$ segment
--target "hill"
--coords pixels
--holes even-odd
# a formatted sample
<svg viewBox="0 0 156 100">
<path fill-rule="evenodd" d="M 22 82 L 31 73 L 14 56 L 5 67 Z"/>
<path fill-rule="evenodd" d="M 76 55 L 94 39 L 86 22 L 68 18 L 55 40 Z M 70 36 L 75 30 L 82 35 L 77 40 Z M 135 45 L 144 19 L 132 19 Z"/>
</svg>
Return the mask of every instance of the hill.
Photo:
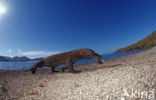
<svg viewBox="0 0 156 100">
<path fill-rule="evenodd" d="M 0 62 L 16 62 L 29 61 L 39 61 L 43 59 L 44 58 L 37 58 L 31 59 L 25 56 L 21 57 L 16 56 L 12 58 L 13 57 L 1 56 L 0 57 Z"/>
<path fill-rule="evenodd" d="M 155 32 L 151 32 L 153 33 L 151 34 L 145 38 L 141 40 L 136 43 L 131 45 L 124 48 L 119 49 L 116 51 L 114 52 L 117 53 L 129 51 L 137 50 L 150 48 L 154 46 L 156 46 L 156 31 L 153 31 Z"/>
</svg>

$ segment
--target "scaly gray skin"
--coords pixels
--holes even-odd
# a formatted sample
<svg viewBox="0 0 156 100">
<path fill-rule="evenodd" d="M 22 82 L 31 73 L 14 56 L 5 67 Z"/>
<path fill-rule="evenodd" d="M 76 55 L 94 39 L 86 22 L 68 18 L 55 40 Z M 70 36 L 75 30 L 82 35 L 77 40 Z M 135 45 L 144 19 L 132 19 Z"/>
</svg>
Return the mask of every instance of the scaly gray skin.
<svg viewBox="0 0 156 100">
<path fill-rule="evenodd" d="M 82 71 L 77 71 L 73 70 L 73 65 L 74 63 L 72 61 L 72 57 L 68 57 L 67 61 L 66 65 L 67 63 L 67 66 L 63 68 L 62 67 L 62 72 L 63 72 L 67 69 L 69 69 L 70 72 L 75 73 L 81 72 Z M 89 59 L 95 58 L 94 59 L 98 60 L 99 65 L 100 64 L 103 64 L 103 61 L 101 56 L 96 53 L 90 55 L 93 57 Z"/>
<path fill-rule="evenodd" d="M 85 49 L 80 49 L 71 51 L 58 54 L 50 56 L 42 60 L 34 65 L 29 69 L 27 70 L 31 70 L 33 75 L 34 73 L 35 75 L 37 68 L 41 68 L 42 67 L 47 66 L 51 67 L 51 71 L 54 72 L 56 72 L 55 67 L 56 67 L 62 64 L 67 64 L 67 68 L 69 69 L 69 72 L 74 73 L 78 73 L 82 71 L 77 71 L 73 69 L 73 64 L 77 61 L 81 59 L 93 59 L 93 58 L 98 60 L 100 62 L 97 62 L 102 64 L 103 63 L 102 61 L 102 57 L 94 51 L 90 49 L 84 48 Z M 64 69 L 63 70 L 64 72 Z"/>
</svg>

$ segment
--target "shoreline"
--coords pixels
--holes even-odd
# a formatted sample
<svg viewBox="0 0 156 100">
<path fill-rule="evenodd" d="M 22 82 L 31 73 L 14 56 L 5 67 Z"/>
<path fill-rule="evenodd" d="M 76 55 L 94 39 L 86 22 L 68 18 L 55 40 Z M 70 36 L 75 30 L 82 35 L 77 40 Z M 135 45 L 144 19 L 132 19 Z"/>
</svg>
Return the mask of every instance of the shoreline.
<svg viewBox="0 0 156 100">
<path fill-rule="evenodd" d="M 123 93 L 123 89 L 127 89 L 128 93 L 130 93 L 132 89 L 140 91 L 145 91 L 149 92 L 154 90 L 154 97 L 156 94 L 155 90 L 156 88 L 156 47 L 153 48 L 137 53 L 122 57 L 110 60 L 106 60 L 102 65 L 96 63 L 77 65 L 74 68 L 74 69 L 83 71 L 81 73 L 75 74 L 69 73 L 68 71 L 56 73 L 52 74 L 50 70 L 46 69 L 42 70 L 37 70 L 37 73 L 34 75 L 31 74 L 31 72 L 25 72 L 21 70 L 0 70 L 0 87 L 4 86 L 6 88 L 7 92 L 0 90 L 0 99 L 7 100 L 7 99 L 24 100 L 35 100 L 42 99 L 51 100 L 51 98 L 58 100 L 62 99 L 63 100 L 70 99 L 68 100 L 76 99 L 74 100 L 85 99 L 89 100 L 92 99 L 104 100 L 107 96 L 113 99 L 119 99 Z M 135 100 L 135 97 L 123 97 L 127 100 Z M 145 99 L 149 99 L 149 95 L 148 98 L 144 96 L 143 100 Z"/>
<path fill-rule="evenodd" d="M 108 56 L 109 59 L 102 59 L 105 61 L 112 60 L 124 57 L 135 54 L 146 51 L 147 50 L 149 49 L 143 49 L 141 50 L 137 50 L 125 52 L 121 52 L 123 53 L 127 53 L 129 54 L 121 55 L 123 56 L 109 58 L 108 54 L 109 55 L 112 55 L 117 53 L 104 54 L 100 56 Z M 89 61 L 88 60 L 86 64 L 86 61 L 78 62 L 80 61 L 76 62 L 74 66 L 78 66 L 83 65 L 81 66 L 88 64 L 96 63 L 96 61 L 91 62 Z M 0 70 L 12 70 L 19 71 L 29 69 L 30 65 L 28 68 L 16 69 L 2 68 L 0 68 Z M 36 61 L 24 61 L 20 62 L 16 62 L 18 63 L 29 62 L 38 62 Z M 47 68 L 50 69 L 48 67 L 45 67 L 38 70 L 47 69 Z M 57 69 L 64 67 L 61 65 L 57 67 L 59 68 Z M 122 54 L 120 53 L 119 53 L 120 55 Z M 128 52 L 133 52 L 131 53 Z M 84 58 L 84 60 L 85 60 L 85 59 Z M 4 63 L 5 63 L 5 62 L 4 61 Z M 6 61 L 6 63 L 7 63 L 7 62 Z M 11 61 L 11 63 L 12 63 L 12 62 Z M 14 63 L 14 62 L 13 61 L 13 63 Z M 63 63 L 63 65 L 64 65 L 64 64 Z"/>
</svg>

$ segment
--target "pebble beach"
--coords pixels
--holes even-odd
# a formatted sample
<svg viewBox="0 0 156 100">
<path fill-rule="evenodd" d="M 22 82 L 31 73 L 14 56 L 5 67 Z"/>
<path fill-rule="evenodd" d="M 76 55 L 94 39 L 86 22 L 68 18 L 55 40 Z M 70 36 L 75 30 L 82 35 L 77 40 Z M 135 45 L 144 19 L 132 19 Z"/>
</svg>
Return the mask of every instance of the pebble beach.
<svg viewBox="0 0 156 100">
<path fill-rule="evenodd" d="M 156 98 L 156 47 L 151 48 L 142 52 L 123 57 L 115 59 L 104 61 L 104 64 L 91 63 L 91 64 L 73 66 L 75 70 L 81 70 L 81 73 L 73 74 L 68 72 L 68 70 L 64 72 L 59 72 L 52 74 L 50 70 L 38 70 L 36 74 L 34 75 L 30 72 L 10 70 L 0 70 L 0 100 L 155 100 Z"/>
</svg>

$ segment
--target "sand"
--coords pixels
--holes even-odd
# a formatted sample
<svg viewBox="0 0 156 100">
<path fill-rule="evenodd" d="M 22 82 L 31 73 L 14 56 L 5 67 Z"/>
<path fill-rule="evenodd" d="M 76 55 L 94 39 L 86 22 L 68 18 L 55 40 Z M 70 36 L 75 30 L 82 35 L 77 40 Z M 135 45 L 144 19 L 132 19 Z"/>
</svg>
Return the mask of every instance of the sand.
<svg viewBox="0 0 156 100">
<path fill-rule="evenodd" d="M 77 70 L 82 70 L 82 72 L 77 74 L 73 74 L 68 72 L 68 71 L 51 74 L 50 70 L 39 70 L 34 76 L 30 72 L 18 71 L 0 70 L 0 99 L 5 100 L 11 99 L 12 100 L 155 100 L 156 96 L 156 47 L 152 48 L 142 52 L 123 57 L 111 60 L 105 61 L 104 64 L 99 64 L 95 63 L 84 65 L 75 66 L 74 68 Z"/>
</svg>

